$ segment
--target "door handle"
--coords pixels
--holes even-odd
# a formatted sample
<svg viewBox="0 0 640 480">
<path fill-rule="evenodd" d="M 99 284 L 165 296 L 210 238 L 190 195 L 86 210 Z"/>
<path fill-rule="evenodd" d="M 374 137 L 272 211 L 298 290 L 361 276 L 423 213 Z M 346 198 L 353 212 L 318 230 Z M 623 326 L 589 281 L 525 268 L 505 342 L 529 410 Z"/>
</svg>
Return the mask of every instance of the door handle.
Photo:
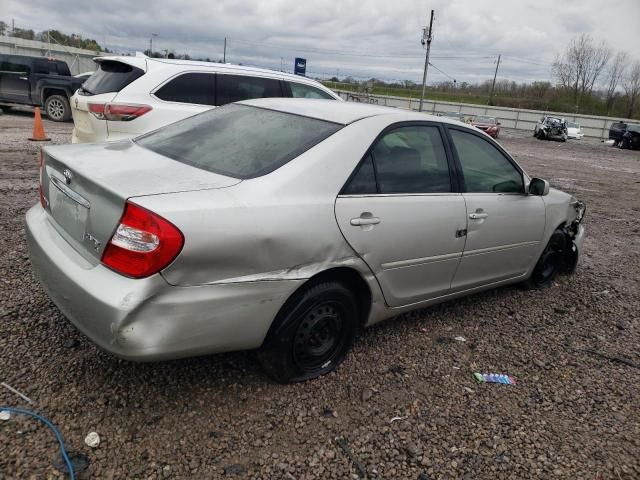
<svg viewBox="0 0 640 480">
<path fill-rule="evenodd" d="M 483 219 L 488 218 L 489 215 L 486 213 L 471 213 L 470 215 L 469 213 L 469 218 L 472 219 L 476 220 L 477 219 Z"/>
<path fill-rule="evenodd" d="M 19 79 L 26 80 L 28 80 L 28 77 L 21 77 L 23 76 L 19 77 Z"/>
<path fill-rule="evenodd" d="M 358 226 L 375 225 L 380 223 L 381 222 L 380 218 L 376 217 L 360 217 L 358 218 L 354 218 L 350 220 L 350 224 L 353 226 Z"/>
</svg>

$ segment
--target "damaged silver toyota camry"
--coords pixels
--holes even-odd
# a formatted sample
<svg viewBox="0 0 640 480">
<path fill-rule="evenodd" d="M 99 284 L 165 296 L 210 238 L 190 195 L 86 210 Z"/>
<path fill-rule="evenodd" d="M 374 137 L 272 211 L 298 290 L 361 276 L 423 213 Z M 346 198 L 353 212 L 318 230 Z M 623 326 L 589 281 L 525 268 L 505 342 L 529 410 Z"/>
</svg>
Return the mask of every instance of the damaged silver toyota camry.
<svg viewBox="0 0 640 480">
<path fill-rule="evenodd" d="M 258 356 L 268 373 L 281 382 L 308 380 L 331 371 L 345 358 L 359 329 L 409 310 L 518 281 L 534 289 L 548 286 L 557 275 L 574 272 L 582 245 L 584 205 L 568 194 L 550 188 L 547 181 L 529 177 L 500 145 L 478 130 L 447 118 L 355 103 L 297 99 L 261 99 L 232 104 L 205 112 L 128 141 L 108 144 L 54 146 L 42 149 L 40 168 L 40 202 L 27 212 L 26 229 L 31 261 L 46 291 L 65 316 L 100 347 L 130 360 L 157 360 L 244 349 L 258 349 Z"/>
</svg>

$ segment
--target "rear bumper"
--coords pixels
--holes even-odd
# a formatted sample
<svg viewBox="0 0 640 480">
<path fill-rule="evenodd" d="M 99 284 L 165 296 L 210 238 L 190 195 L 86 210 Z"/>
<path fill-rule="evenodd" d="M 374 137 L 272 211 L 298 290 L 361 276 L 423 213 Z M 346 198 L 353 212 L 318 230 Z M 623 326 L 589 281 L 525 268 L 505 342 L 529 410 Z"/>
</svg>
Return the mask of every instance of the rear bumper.
<svg viewBox="0 0 640 480">
<path fill-rule="evenodd" d="M 138 133 L 131 133 L 131 134 L 115 132 L 111 134 L 93 133 L 89 134 L 81 132 L 77 128 L 73 128 L 71 143 L 75 144 L 78 143 L 99 143 L 112 142 L 135 137 L 139 135 Z"/>
<path fill-rule="evenodd" d="M 159 275 L 137 280 L 124 277 L 99 264 L 93 265 L 83 258 L 61 237 L 50 223 L 48 215 L 38 204 L 30 209 L 26 216 L 26 235 L 31 263 L 44 289 L 65 316 L 83 333 L 102 348 L 122 358 L 141 361 L 160 360 L 227 351 L 257 348 L 261 345 L 274 318 L 281 306 L 303 280 L 250 282 L 184 287 L 171 286 Z"/>
</svg>

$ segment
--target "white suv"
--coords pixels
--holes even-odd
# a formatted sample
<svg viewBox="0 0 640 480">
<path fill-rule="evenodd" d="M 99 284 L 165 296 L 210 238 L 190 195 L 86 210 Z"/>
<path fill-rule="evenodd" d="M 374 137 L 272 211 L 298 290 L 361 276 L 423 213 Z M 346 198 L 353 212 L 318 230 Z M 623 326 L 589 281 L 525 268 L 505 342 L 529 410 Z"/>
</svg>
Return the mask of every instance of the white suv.
<svg viewBox="0 0 640 480">
<path fill-rule="evenodd" d="M 70 99 L 74 125 L 72 143 L 91 143 L 120 140 L 133 137 L 214 107 L 241 100 L 268 97 L 296 97 L 341 100 L 339 96 L 319 83 L 304 77 L 268 70 L 234 65 L 169 59 L 155 59 L 141 56 L 96 57 L 99 68 Z"/>
</svg>

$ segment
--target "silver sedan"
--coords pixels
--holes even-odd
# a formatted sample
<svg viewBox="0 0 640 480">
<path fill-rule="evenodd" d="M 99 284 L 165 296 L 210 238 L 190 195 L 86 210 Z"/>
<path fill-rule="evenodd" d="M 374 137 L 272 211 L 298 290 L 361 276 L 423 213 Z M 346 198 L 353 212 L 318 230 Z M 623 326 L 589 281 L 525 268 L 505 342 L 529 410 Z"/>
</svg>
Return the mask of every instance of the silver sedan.
<svg viewBox="0 0 640 480">
<path fill-rule="evenodd" d="M 557 274 L 574 272 L 582 245 L 584 205 L 566 193 L 550 188 L 545 180 L 529 177 L 500 145 L 476 129 L 454 120 L 376 106 L 318 100 L 264 99 L 232 104 L 191 117 L 137 138 L 110 144 L 52 146 L 41 151 L 40 200 L 25 216 L 30 258 L 45 290 L 67 318 L 102 348 L 130 360 L 157 360 L 243 349 L 257 349 L 264 368 L 280 382 L 301 381 L 330 372 L 344 359 L 359 329 L 406 311 L 518 281 L 536 289 L 548 286 Z"/>
</svg>

